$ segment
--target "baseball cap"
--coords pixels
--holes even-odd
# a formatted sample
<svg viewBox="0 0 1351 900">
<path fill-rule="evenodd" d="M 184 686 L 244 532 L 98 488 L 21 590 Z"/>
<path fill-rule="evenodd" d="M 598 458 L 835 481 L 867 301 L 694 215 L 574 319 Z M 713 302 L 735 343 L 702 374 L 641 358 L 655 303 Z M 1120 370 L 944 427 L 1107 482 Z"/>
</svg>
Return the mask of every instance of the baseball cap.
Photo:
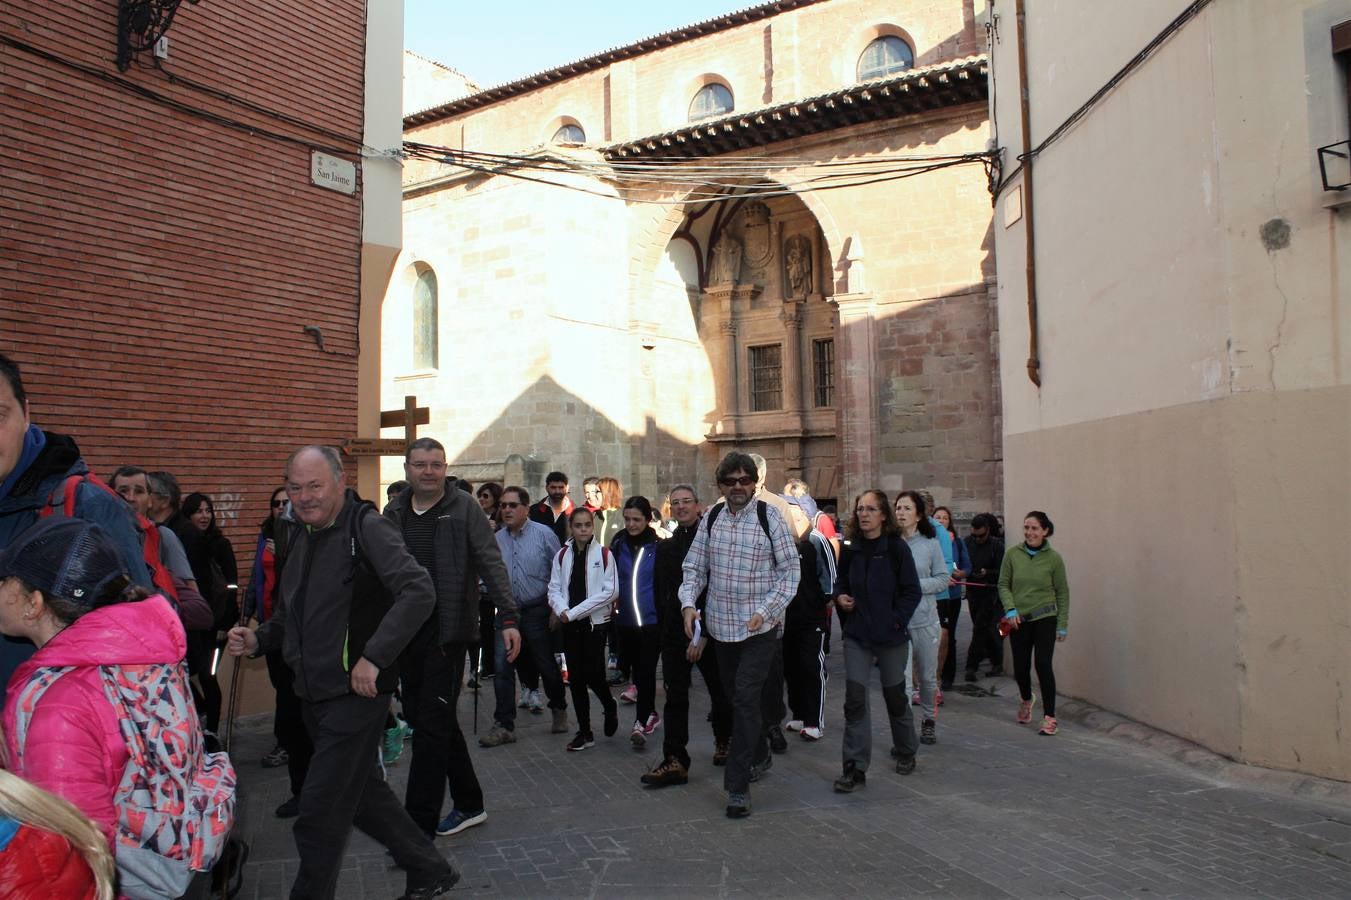
<svg viewBox="0 0 1351 900">
<path fill-rule="evenodd" d="M 42 519 L 19 535 L 0 555 L 0 579 L 17 577 L 28 586 L 56 598 L 93 608 L 111 582 L 125 576 L 124 568 L 111 542 L 101 527 L 94 523 L 75 518 L 54 517 Z"/>
</svg>

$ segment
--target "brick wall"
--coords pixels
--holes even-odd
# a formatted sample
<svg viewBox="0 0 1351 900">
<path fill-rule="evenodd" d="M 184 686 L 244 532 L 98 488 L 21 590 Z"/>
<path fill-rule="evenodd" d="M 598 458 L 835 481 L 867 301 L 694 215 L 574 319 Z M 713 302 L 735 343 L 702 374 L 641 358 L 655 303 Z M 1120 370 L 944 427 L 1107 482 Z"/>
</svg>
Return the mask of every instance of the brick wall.
<svg viewBox="0 0 1351 900">
<path fill-rule="evenodd" d="M 331 442 L 354 434 L 361 199 L 310 185 L 310 147 L 268 139 L 185 113 L 80 72 L 0 43 L 0 297 L 0 348 L 23 366 L 36 423 L 76 436 L 90 464 L 102 475 L 127 462 L 176 472 L 184 489 L 212 494 L 242 564 L 249 564 L 255 530 L 290 449 L 303 442 Z M 266 108 L 292 114 L 337 135 L 285 123 L 183 85 L 139 61 L 122 78 L 194 107 L 323 146 L 353 149 L 362 131 L 365 4 L 358 0 L 312 5 L 263 0 L 251 4 L 182 4 L 171 30 L 168 71 Z M 18 0 L 7 5 L 0 33 L 113 76 L 116 0 Z M 322 327 L 327 353 L 301 331 L 307 323 Z"/>
</svg>

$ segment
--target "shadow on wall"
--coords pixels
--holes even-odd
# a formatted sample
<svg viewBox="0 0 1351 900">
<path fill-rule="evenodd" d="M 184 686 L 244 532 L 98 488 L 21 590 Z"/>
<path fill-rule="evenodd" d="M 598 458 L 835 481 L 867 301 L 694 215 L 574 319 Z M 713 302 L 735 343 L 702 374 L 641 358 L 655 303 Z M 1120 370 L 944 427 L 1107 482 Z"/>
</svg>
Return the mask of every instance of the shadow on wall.
<svg viewBox="0 0 1351 900">
<path fill-rule="evenodd" d="M 619 479 L 626 495 L 641 493 L 657 503 L 673 483 L 690 482 L 700 486 L 700 494 L 712 489 L 716 448 L 706 442 L 690 443 L 660 428 L 651 416 L 646 417 L 643 432 L 633 435 L 549 377 L 541 377 L 511 401 L 499 416 L 475 434 L 462 452 L 450 462 L 451 473 L 475 482 L 504 479 L 527 488 L 532 498 L 542 496 L 546 473 L 557 470 L 569 475 L 574 501 L 580 502 L 582 479 L 592 476 L 611 476 Z"/>
</svg>

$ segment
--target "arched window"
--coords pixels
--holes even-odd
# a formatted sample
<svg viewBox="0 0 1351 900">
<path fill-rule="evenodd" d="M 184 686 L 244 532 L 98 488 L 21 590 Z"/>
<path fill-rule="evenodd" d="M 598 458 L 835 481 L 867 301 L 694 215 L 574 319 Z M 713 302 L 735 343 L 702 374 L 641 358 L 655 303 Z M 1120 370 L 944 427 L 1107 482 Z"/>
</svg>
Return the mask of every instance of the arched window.
<svg viewBox="0 0 1351 900">
<path fill-rule="evenodd" d="M 699 89 L 690 104 L 688 117 L 690 121 L 696 121 L 713 117 L 731 112 L 734 106 L 732 92 L 724 85 L 717 83 L 710 83 Z"/>
<path fill-rule="evenodd" d="M 862 81 L 887 76 L 910 69 L 914 64 L 914 57 L 912 49 L 902 38 L 892 35 L 886 35 L 871 41 L 861 55 L 858 65 L 858 79 Z"/>
<path fill-rule="evenodd" d="M 585 143 L 585 134 L 583 129 L 577 124 L 565 124 L 558 128 L 551 139 L 551 143 L 572 144 L 581 144 Z"/>
<path fill-rule="evenodd" d="M 413 292 L 413 368 L 418 369 L 434 369 L 438 367 L 439 329 L 438 325 L 439 311 L 437 280 L 432 269 L 423 269 L 418 273 Z"/>
</svg>

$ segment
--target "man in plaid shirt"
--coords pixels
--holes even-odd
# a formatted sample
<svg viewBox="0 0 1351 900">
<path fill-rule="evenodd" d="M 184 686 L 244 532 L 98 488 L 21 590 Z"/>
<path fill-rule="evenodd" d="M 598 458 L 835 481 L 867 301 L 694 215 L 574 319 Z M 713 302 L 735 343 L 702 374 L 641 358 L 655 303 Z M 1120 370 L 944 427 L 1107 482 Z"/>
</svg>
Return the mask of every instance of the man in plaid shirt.
<svg viewBox="0 0 1351 900">
<path fill-rule="evenodd" d="M 679 591 L 687 636 L 694 640 L 696 626 L 705 629 L 713 645 L 733 709 L 733 733 L 723 782 L 728 794 L 726 813 L 730 819 L 750 815 L 749 786 L 753 753 L 764 738 L 761 704 L 763 687 L 776 649 L 776 631 L 801 579 L 798 556 L 791 530 L 775 508 L 753 499 L 756 483 L 756 464 L 747 454 L 733 451 L 724 458 L 717 468 L 717 478 L 726 506 L 706 513 L 683 564 L 684 580 Z M 702 622 L 695 603 L 703 590 L 708 589 Z"/>
</svg>

